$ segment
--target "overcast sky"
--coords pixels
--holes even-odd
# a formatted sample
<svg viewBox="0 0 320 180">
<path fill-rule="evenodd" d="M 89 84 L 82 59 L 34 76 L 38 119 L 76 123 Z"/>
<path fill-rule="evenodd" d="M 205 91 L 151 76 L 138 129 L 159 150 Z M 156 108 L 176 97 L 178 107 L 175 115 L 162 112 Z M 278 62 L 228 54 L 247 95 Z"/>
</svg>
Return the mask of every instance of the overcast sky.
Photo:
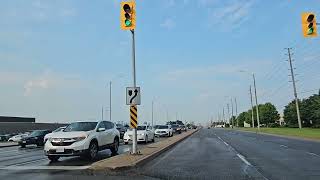
<svg viewBox="0 0 320 180">
<path fill-rule="evenodd" d="M 142 89 L 142 105 L 138 107 L 138 116 L 139 122 L 151 121 L 151 103 L 154 98 L 156 123 L 164 123 L 168 116 L 170 121 L 177 117 L 184 121 L 207 122 L 211 117 L 215 118 L 230 101 L 230 97 L 237 97 L 239 113 L 250 108 L 249 86 L 253 82 L 249 72 L 256 72 L 259 103 L 271 102 L 275 104 L 280 112 L 293 97 L 292 86 L 289 82 L 289 76 L 286 47 L 292 47 L 295 70 L 297 75 L 299 97 L 305 98 L 316 92 L 320 81 L 319 38 L 308 39 L 302 38 L 301 25 L 301 13 L 308 10 L 317 14 L 320 23 L 320 4 L 318 0 L 303 1 L 295 0 L 270 1 L 254 0 L 171 0 L 147 1 L 137 0 L 136 58 L 137 62 L 137 83 Z M 131 39 L 130 32 L 120 30 L 119 18 L 120 1 L 110 0 L 84 1 L 86 0 L 0 0 L 0 115 L 36 117 L 38 122 L 69 122 L 77 120 L 100 120 L 103 106 L 106 119 L 108 115 L 109 88 L 108 83 L 111 79 L 113 83 L 113 94 L 112 101 L 113 121 L 121 121 L 128 122 L 129 108 L 125 104 L 125 87 L 132 85 L 131 52 Z M 241 73 L 240 70 L 245 70 L 249 73 Z"/>
</svg>

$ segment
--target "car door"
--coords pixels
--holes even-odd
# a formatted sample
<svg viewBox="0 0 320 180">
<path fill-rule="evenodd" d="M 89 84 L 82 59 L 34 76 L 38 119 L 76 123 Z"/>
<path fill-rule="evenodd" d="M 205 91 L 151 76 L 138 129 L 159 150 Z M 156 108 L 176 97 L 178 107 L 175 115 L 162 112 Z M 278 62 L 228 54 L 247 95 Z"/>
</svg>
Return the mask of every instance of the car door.
<svg viewBox="0 0 320 180">
<path fill-rule="evenodd" d="M 106 137 L 108 144 L 109 144 L 113 143 L 115 135 L 114 127 L 114 123 L 107 121 L 105 121 L 106 129 L 107 136 Z"/>
<path fill-rule="evenodd" d="M 97 129 L 97 137 L 99 146 L 103 146 L 107 144 L 106 128 L 104 121 L 103 121 L 99 123 Z M 104 128 L 106 130 L 102 131 L 99 131 L 100 128 Z"/>
<path fill-rule="evenodd" d="M 150 140 L 154 138 L 154 134 L 152 129 L 151 126 L 148 126 L 146 132 L 147 130 L 147 134 L 149 138 L 149 140 Z"/>
</svg>

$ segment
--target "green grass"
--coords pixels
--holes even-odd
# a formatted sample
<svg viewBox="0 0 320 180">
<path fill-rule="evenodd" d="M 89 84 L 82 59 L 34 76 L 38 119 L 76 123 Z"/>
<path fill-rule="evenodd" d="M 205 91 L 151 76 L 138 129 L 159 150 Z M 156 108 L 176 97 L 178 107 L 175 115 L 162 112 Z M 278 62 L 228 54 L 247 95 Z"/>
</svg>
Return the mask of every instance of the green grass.
<svg viewBox="0 0 320 180">
<path fill-rule="evenodd" d="M 260 128 L 260 132 L 271 134 L 281 135 L 288 136 L 298 137 L 308 139 L 313 139 L 320 140 L 320 129 L 304 128 L 300 129 L 296 128 Z M 255 132 L 257 131 L 257 128 L 238 128 L 239 130 Z"/>
</svg>

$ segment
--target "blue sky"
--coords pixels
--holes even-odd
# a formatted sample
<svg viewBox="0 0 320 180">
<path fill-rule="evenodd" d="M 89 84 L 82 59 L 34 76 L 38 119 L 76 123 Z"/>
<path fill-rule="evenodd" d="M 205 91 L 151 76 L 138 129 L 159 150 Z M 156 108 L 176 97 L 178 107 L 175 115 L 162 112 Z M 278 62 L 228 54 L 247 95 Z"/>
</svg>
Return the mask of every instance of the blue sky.
<svg viewBox="0 0 320 180">
<path fill-rule="evenodd" d="M 138 108 L 140 122 L 151 121 L 151 100 L 155 100 L 155 122 L 160 123 L 166 122 L 167 114 L 171 121 L 177 116 L 185 121 L 207 122 L 211 117 L 215 118 L 230 101 L 230 97 L 238 97 L 238 113 L 250 107 L 248 88 L 252 82 L 251 75 L 238 72 L 242 70 L 256 73 L 259 99 L 259 103 L 270 102 L 275 104 L 280 112 L 293 97 L 292 87 L 289 82 L 287 57 L 284 48 L 289 47 L 293 48 L 298 84 L 299 97 L 304 98 L 316 92 L 319 87 L 319 45 L 319 38 L 307 39 L 302 37 L 300 18 L 301 12 L 310 11 L 320 15 L 320 2 L 316 0 L 306 2 L 295 0 L 270 1 L 254 0 L 177 0 L 137 1 L 136 57 L 137 63 L 137 84 L 142 88 L 142 105 Z M 108 81 L 113 80 L 113 120 L 128 122 L 128 108 L 125 104 L 125 87 L 132 85 L 131 68 L 131 39 L 130 32 L 120 30 L 119 19 L 120 1 L 112 0 L 86 1 L 72 0 L 1 0 L 0 5 L 0 98 L 0 115 L 36 117 L 38 122 L 68 122 L 76 120 L 90 120 L 101 119 L 101 108 L 108 109 Z M 110 112 L 105 111 L 105 116 Z"/>
</svg>

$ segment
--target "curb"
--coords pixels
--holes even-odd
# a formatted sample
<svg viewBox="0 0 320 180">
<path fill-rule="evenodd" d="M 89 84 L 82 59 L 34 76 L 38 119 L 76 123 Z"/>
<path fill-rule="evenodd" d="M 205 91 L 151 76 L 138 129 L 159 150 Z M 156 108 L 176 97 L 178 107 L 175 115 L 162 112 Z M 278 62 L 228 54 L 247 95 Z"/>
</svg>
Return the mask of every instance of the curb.
<svg viewBox="0 0 320 180">
<path fill-rule="evenodd" d="M 86 169 L 87 173 L 94 174 L 100 174 L 106 172 L 116 172 L 126 170 L 131 170 L 138 167 L 143 165 L 154 159 L 160 155 L 161 154 L 167 151 L 173 147 L 187 138 L 194 134 L 200 130 L 200 129 L 201 128 L 197 129 L 193 132 L 187 135 L 167 146 L 162 148 L 155 152 L 139 160 L 132 164 L 129 164 L 125 166 L 117 167 L 107 167 L 104 169 L 92 169 L 90 168 Z"/>
<path fill-rule="evenodd" d="M 11 145 L 5 145 L 1 146 L 0 144 L 0 149 L 3 148 L 16 146 L 20 146 L 17 144 L 13 144 Z"/>
<path fill-rule="evenodd" d="M 316 139 L 305 138 L 301 137 L 293 136 L 282 135 L 267 133 L 255 131 L 256 132 L 251 131 L 247 131 L 243 130 L 235 129 L 235 131 L 245 132 L 257 134 L 271 136 L 284 138 L 296 140 L 300 140 L 312 142 L 318 142 L 319 144 L 320 140 Z"/>
</svg>

